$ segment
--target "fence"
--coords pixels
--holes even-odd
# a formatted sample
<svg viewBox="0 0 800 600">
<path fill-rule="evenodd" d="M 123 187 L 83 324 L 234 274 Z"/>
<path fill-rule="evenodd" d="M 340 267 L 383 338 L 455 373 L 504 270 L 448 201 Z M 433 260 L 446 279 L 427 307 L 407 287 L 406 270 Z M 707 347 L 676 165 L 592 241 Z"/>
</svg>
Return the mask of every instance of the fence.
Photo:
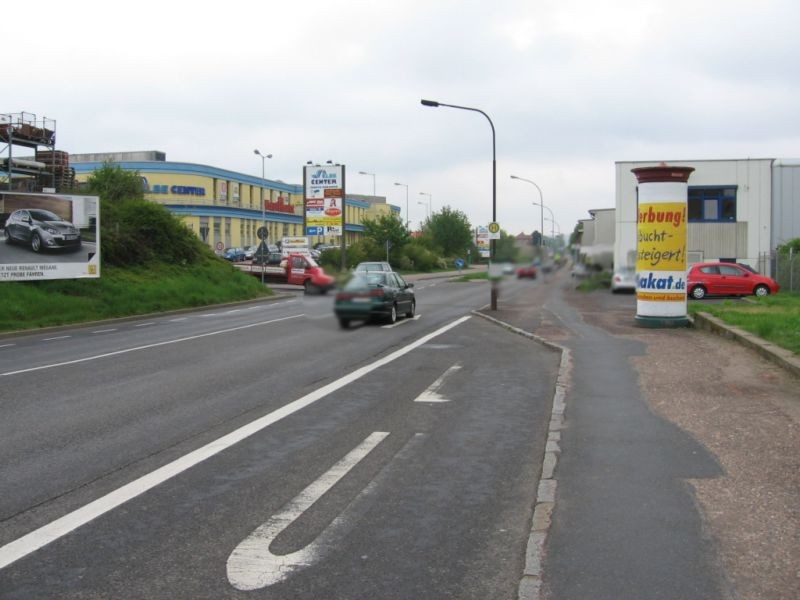
<svg viewBox="0 0 800 600">
<path fill-rule="evenodd" d="M 782 291 L 796 292 L 800 292 L 800 254 L 791 247 L 786 251 L 780 252 L 776 250 L 761 255 L 759 260 L 760 273 L 771 273 L 773 278 L 780 284 Z M 769 269 L 763 268 L 769 266 Z"/>
</svg>

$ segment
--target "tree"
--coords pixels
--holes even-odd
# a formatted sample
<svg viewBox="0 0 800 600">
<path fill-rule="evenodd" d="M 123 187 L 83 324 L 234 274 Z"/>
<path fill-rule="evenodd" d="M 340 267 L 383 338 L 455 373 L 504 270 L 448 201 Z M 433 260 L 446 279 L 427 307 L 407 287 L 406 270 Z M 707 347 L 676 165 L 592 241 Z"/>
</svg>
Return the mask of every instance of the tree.
<svg viewBox="0 0 800 600">
<path fill-rule="evenodd" d="M 143 181 L 138 171 L 127 171 L 109 161 L 104 163 L 101 168 L 90 175 L 87 181 L 88 193 L 99 196 L 103 200 L 114 202 L 124 200 L 143 200 L 145 191 Z"/>
<path fill-rule="evenodd" d="M 423 235 L 429 243 L 440 250 L 441 254 L 445 257 L 465 256 L 473 243 L 472 229 L 468 218 L 463 212 L 444 206 L 442 210 L 434 214 L 423 223 Z"/>
<path fill-rule="evenodd" d="M 389 215 L 383 215 L 374 220 L 364 220 L 364 238 L 372 243 L 373 249 L 370 253 L 375 253 L 380 252 L 381 256 L 371 257 L 374 259 L 385 257 L 388 242 L 390 256 L 397 258 L 401 256 L 403 247 L 407 245 L 411 239 L 408 231 L 398 216 L 393 214 Z"/>
<path fill-rule="evenodd" d="M 494 261 L 497 262 L 517 262 L 518 249 L 516 245 L 516 238 L 502 230 L 500 232 L 500 239 L 495 240 Z"/>
</svg>

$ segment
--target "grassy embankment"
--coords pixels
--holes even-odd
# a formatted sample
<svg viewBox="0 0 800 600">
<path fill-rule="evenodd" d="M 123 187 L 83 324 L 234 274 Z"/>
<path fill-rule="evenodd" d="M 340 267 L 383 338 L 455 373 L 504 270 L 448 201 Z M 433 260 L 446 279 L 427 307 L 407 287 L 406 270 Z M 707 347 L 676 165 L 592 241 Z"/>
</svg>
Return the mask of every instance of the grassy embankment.
<svg viewBox="0 0 800 600">
<path fill-rule="evenodd" d="M 795 353 L 800 355 L 800 295 L 782 292 L 776 295 L 759 298 L 752 296 L 742 299 L 729 300 L 719 303 L 689 300 L 687 309 L 690 314 L 705 312 L 719 318 L 728 324 L 737 327 Z M 601 273 L 590 276 L 578 285 L 577 289 L 586 292 L 608 289 L 610 285 L 610 273 Z"/>
<path fill-rule="evenodd" d="M 689 301 L 688 306 L 689 313 L 705 312 L 721 319 L 726 323 L 754 334 L 761 338 L 800 355 L 800 294 L 782 293 L 760 298 L 748 297 L 744 300 L 730 300 L 714 304 L 704 301 Z"/>
<path fill-rule="evenodd" d="M 153 261 L 145 266 L 120 267 L 104 266 L 99 279 L 63 280 L 4 283 L 0 285 L 0 332 L 40 328 L 158 312 L 251 299 L 271 295 L 271 291 L 262 287 L 259 279 L 241 273 L 224 261 L 212 257 L 207 260 L 180 267 Z"/>
</svg>

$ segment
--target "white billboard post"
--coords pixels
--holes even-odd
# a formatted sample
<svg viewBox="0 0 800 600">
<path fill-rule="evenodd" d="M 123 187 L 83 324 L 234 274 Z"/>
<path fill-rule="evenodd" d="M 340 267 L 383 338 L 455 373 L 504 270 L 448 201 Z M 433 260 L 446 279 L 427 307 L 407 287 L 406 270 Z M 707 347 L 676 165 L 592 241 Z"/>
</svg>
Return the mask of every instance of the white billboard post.
<svg viewBox="0 0 800 600">
<path fill-rule="evenodd" d="M 90 278 L 100 278 L 100 201 L 96 196 L 0 192 L 0 282 Z"/>
<path fill-rule="evenodd" d="M 342 270 L 346 270 L 345 205 L 345 165 L 331 165 L 317 166 L 304 166 L 303 171 L 304 193 L 304 230 L 306 236 L 318 236 L 341 237 L 341 261 Z"/>
</svg>

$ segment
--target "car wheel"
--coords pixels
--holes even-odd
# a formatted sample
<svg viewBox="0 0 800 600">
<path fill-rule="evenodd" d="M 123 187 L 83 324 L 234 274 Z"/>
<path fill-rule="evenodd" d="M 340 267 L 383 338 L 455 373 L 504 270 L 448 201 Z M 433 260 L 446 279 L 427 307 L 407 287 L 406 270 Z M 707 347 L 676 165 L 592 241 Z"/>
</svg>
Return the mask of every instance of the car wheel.
<svg viewBox="0 0 800 600">
<path fill-rule="evenodd" d="M 691 291 L 691 296 L 695 299 L 699 300 L 704 298 L 707 293 L 706 289 L 702 286 L 697 285 Z"/>
<path fill-rule="evenodd" d="M 415 301 L 411 301 L 409 310 L 405 313 L 406 318 L 413 318 L 415 313 Z"/>
<path fill-rule="evenodd" d="M 346 318 L 340 318 L 339 321 L 340 328 L 344 329 L 348 329 L 350 324 L 350 320 Z"/>
<path fill-rule="evenodd" d="M 8 231 L 6 231 L 5 234 L 5 240 L 7 244 L 12 245 L 13 243 L 12 237 Z"/>
<path fill-rule="evenodd" d="M 39 252 L 41 249 L 41 239 L 38 233 L 34 232 L 31 237 L 31 249 L 35 252 Z"/>
<path fill-rule="evenodd" d="M 396 304 L 392 304 L 391 309 L 390 307 L 390 312 L 387 319 L 388 323 L 392 324 L 396 323 L 397 319 L 397 308 Z"/>
<path fill-rule="evenodd" d="M 755 295 L 761 297 L 766 296 L 770 294 L 770 292 L 769 288 L 765 285 L 758 285 L 755 289 L 754 291 Z"/>
<path fill-rule="evenodd" d="M 311 279 L 306 279 L 303 285 L 304 287 L 304 293 L 307 295 L 311 294 L 312 288 Z"/>
</svg>

